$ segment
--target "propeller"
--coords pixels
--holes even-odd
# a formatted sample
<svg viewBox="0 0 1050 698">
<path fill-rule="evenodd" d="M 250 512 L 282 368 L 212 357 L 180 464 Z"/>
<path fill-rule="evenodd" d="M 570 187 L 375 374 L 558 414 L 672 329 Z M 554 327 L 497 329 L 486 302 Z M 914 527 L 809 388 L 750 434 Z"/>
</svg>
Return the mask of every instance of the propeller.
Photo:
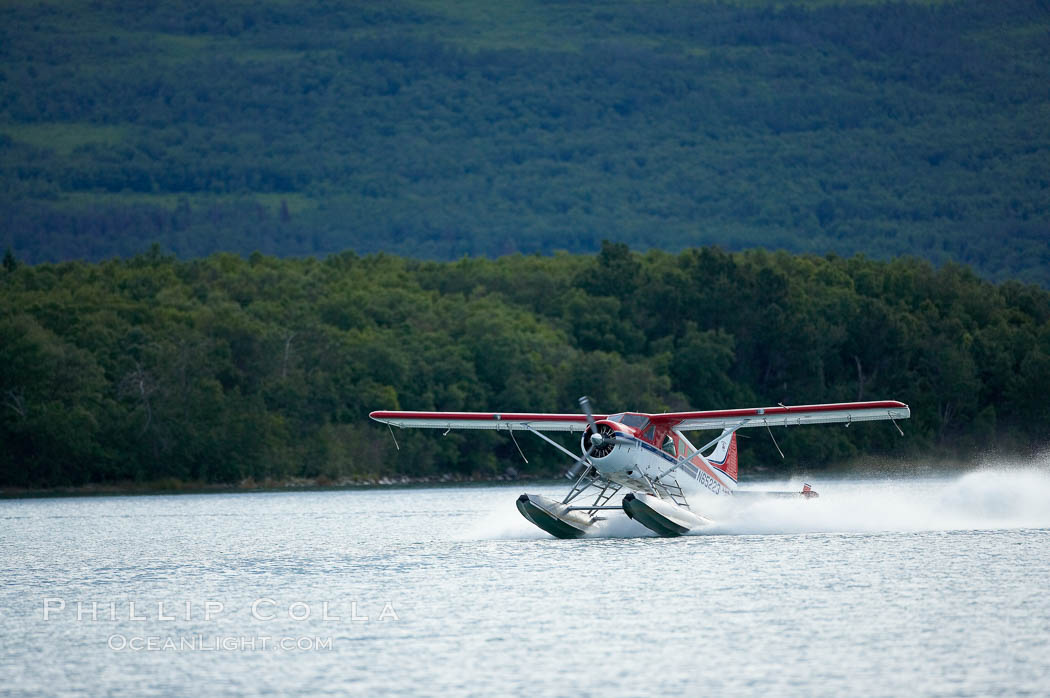
<svg viewBox="0 0 1050 698">
<path fill-rule="evenodd" d="M 566 477 L 579 482 L 587 473 L 592 472 L 593 468 L 590 458 L 594 456 L 601 458 L 611 453 L 615 445 L 616 431 L 608 424 L 598 424 L 594 418 L 589 398 L 583 395 L 579 400 L 579 404 L 587 419 L 588 427 L 584 434 L 583 441 L 583 447 L 584 451 L 570 469 L 566 472 Z M 573 496 L 571 491 L 568 497 Z"/>
<path fill-rule="evenodd" d="M 605 437 L 600 434 L 591 409 L 590 402 L 588 396 L 581 396 L 578 401 L 587 419 L 589 426 L 589 433 L 585 433 L 584 442 L 584 452 L 570 468 L 565 475 L 570 479 L 578 479 L 591 468 L 590 458 L 604 443 Z"/>
<path fill-rule="evenodd" d="M 589 460 L 591 454 L 599 458 L 606 456 L 611 452 L 614 445 L 614 430 L 607 424 L 598 425 L 594 418 L 590 403 L 590 399 L 586 396 L 582 396 L 579 400 L 580 406 L 587 418 L 590 430 L 584 437 L 584 445 L 586 449 L 586 456 Z"/>
<path fill-rule="evenodd" d="M 583 411 L 592 430 L 593 431 L 597 431 L 596 423 L 594 419 L 590 403 L 590 400 L 588 396 L 584 395 L 579 398 L 579 402 L 580 406 Z"/>
</svg>

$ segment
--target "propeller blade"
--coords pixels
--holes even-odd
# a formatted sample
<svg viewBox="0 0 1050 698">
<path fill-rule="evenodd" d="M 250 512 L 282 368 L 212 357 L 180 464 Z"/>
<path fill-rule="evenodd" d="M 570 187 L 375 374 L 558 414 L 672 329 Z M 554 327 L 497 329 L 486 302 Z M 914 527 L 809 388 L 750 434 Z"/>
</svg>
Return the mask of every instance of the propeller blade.
<svg viewBox="0 0 1050 698">
<path fill-rule="evenodd" d="M 597 433 L 597 428 L 592 411 L 589 398 L 585 395 L 579 398 L 579 403 L 583 411 L 592 430 L 592 433 Z"/>
<path fill-rule="evenodd" d="M 569 470 L 567 475 L 573 476 L 574 473 L 586 473 L 592 466 L 590 459 L 591 456 L 599 445 L 590 440 L 590 445 L 580 456 Z M 591 434 L 598 434 L 599 432 L 597 425 L 594 419 L 588 396 L 582 396 L 579 400 L 580 405 L 587 418 L 588 423 L 591 429 Z M 584 466 L 582 472 L 579 466 Z"/>
<path fill-rule="evenodd" d="M 589 459 L 596 447 L 593 444 L 586 452 L 581 455 L 569 469 L 566 474 L 570 479 L 576 479 L 591 469 L 592 465 Z M 582 465 L 582 470 L 580 469 Z"/>
</svg>

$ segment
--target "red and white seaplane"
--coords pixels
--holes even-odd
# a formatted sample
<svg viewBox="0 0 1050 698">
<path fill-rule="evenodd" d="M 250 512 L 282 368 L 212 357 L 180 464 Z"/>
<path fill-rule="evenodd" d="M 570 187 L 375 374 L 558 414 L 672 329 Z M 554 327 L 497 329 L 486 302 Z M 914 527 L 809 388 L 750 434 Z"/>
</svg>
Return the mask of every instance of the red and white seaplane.
<svg viewBox="0 0 1050 698">
<path fill-rule="evenodd" d="M 626 412 L 608 415 L 593 415 L 587 397 L 579 398 L 583 414 L 374 411 L 371 418 L 390 426 L 450 429 L 488 429 L 508 432 L 517 447 L 514 431 L 529 431 L 576 460 L 566 475 L 575 482 L 561 502 L 537 494 L 521 494 L 516 505 L 525 518 L 558 538 L 577 538 L 593 530 L 606 512 L 620 511 L 661 536 L 678 536 L 714 523 L 697 509 L 705 496 L 744 494 L 737 490 L 736 430 L 745 428 L 858 422 L 909 419 L 910 407 L 898 401 L 881 401 L 652 414 Z M 546 436 L 545 431 L 583 431 L 579 457 Z M 719 436 L 696 448 L 682 432 L 719 429 Z M 807 484 L 801 492 L 763 494 L 815 497 L 816 493 Z M 619 505 L 611 503 L 616 495 L 626 489 Z"/>
</svg>

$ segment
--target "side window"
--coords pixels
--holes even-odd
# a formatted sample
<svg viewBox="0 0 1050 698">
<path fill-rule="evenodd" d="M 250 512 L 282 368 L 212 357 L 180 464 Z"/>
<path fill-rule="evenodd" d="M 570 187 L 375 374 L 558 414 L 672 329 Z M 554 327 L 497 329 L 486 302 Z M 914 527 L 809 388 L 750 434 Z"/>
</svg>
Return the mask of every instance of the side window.
<svg viewBox="0 0 1050 698">
<path fill-rule="evenodd" d="M 642 436 L 644 440 L 649 442 L 653 442 L 654 437 L 655 433 L 655 426 L 651 426 L 647 429 L 646 429 Z"/>
<path fill-rule="evenodd" d="M 677 455 L 673 439 L 670 435 L 666 435 L 663 442 L 662 449 L 669 454 L 673 456 Z"/>
</svg>

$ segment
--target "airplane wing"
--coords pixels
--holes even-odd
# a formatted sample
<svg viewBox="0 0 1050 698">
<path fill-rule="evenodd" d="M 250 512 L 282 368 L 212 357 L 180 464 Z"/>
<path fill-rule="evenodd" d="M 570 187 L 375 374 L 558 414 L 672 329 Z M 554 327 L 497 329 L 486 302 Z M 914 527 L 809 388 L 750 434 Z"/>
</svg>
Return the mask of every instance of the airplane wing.
<svg viewBox="0 0 1050 698">
<path fill-rule="evenodd" d="M 897 401 L 862 402 L 791 406 L 780 405 L 773 407 L 653 414 L 651 420 L 683 431 L 722 429 L 737 427 L 792 426 L 811 424 L 846 423 L 865 421 L 906 419 L 910 417 L 910 408 L 904 403 Z"/>
<path fill-rule="evenodd" d="M 403 427 L 473 429 L 487 429 L 504 431 L 533 429 L 539 431 L 583 431 L 588 425 L 587 417 L 582 414 L 520 413 L 431 412 L 391 411 L 375 411 L 369 414 L 374 420 L 394 426 Z M 595 419 L 604 419 L 607 415 L 594 415 Z"/>
</svg>

